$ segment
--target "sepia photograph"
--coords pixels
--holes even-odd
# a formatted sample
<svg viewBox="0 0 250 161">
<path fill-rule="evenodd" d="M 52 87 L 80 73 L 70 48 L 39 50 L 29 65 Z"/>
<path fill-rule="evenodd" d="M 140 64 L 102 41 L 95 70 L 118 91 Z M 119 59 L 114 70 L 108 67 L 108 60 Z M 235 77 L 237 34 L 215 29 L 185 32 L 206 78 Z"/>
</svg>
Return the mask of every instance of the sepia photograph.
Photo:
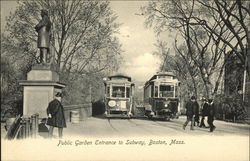
<svg viewBox="0 0 250 161">
<path fill-rule="evenodd" d="M 204 161 L 249 161 L 250 109 L 250 1 L 245 0 L 87 0 L 1 0 L 1 148 L 1 160 L 6 161 L 69 161 L 73 160 L 86 161 Z"/>
</svg>

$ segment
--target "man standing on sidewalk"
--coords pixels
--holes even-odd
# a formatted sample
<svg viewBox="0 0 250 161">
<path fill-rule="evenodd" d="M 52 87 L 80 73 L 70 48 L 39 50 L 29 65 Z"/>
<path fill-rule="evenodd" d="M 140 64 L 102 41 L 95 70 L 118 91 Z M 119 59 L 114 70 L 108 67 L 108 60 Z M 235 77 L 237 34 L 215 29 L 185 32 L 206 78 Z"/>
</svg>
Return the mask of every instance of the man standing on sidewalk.
<svg viewBox="0 0 250 161">
<path fill-rule="evenodd" d="M 209 99 L 208 102 L 208 121 L 207 121 L 210 127 L 210 132 L 213 132 L 215 129 L 216 128 L 213 124 L 215 113 L 215 107 L 213 101 L 213 99 Z"/>
<path fill-rule="evenodd" d="M 194 130 L 193 128 L 194 120 L 193 118 L 195 114 L 195 109 L 199 109 L 199 106 L 196 100 L 196 97 L 194 96 L 192 96 L 190 101 L 187 102 L 186 107 L 186 111 L 187 119 L 183 126 L 184 131 L 185 129 L 185 128 L 191 120 L 191 125 L 190 129 L 193 130 Z"/>
<path fill-rule="evenodd" d="M 201 122 L 199 127 L 201 128 L 204 127 L 206 128 L 205 122 L 204 121 L 206 116 L 208 116 L 208 108 L 209 104 L 208 106 L 208 100 L 204 98 L 203 99 L 204 103 L 203 101 L 202 112 L 202 117 Z"/>
<path fill-rule="evenodd" d="M 50 102 L 48 106 L 47 111 L 48 118 L 47 125 L 49 125 L 49 137 L 52 137 L 53 135 L 53 131 L 54 127 L 57 127 L 58 129 L 59 138 L 62 138 L 63 128 L 67 127 L 66 126 L 66 122 L 65 119 L 63 105 L 62 107 L 61 101 L 62 93 L 58 92 L 55 96 L 55 99 Z"/>
</svg>

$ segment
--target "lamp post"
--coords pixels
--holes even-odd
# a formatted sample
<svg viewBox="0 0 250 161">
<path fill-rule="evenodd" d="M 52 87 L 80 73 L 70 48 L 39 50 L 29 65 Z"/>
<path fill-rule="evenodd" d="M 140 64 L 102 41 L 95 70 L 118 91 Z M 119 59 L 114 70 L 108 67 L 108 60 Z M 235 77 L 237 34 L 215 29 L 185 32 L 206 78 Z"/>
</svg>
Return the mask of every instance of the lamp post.
<svg viewBox="0 0 250 161">
<path fill-rule="evenodd" d="M 243 99 L 243 103 L 245 100 L 246 85 L 247 70 L 247 68 L 248 62 L 247 64 L 248 59 L 248 55 L 250 55 L 250 51 L 249 49 L 250 43 L 249 45 L 250 41 L 250 31 L 247 32 L 247 37 L 248 41 L 247 39 L 246 49 L 246 53 L 245 56 L 246 54 L 245 59 L 244 69 L 243 80 L 243 91 L 242 89 L 243 97 L 242 95 Z"/>
<path fill-rule="evenodd" d="M 243 103 L 245 101 L 245 97 L 246 87 L 246 81 L 247 67 L 247 50 L 248 50 L 246 47 L 246 56 L 244 68 L 243 81 L 243 87 L 242 91 L 243 97 L 242 95 L 243 99 Z"/>
</svg>

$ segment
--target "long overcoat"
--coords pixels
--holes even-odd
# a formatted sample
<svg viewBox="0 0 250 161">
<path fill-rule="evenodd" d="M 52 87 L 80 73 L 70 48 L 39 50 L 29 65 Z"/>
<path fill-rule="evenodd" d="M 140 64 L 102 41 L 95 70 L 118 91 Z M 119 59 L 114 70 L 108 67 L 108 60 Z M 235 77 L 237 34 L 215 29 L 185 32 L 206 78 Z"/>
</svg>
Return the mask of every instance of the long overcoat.
<svg viewBox="0 0 250 161">
<path fill-rule="evenodd" d="M 37 46 L 39 48 L 49 48 L 50 44 L 50 31 L 52 23 L 51 22 L 48 16 L 44 16 L 41 21 L 37 24 L 35 28 L 38 33 Z"/>
<path fill-rule="evenodd" d="M 208 107 L 209 109 L 209 105 L 208 102 L 205 102 L 202 109 L 202 116 L 205 117 L 203 116 L 208 116 L 209 111 Z"/>
<path fill-rule="evenodd" d="M 47 110 L 47 115 L 51 114 L 52 117 L 47 119 L 47 125 L 53 126 L 56 127 L 62 128 L 66 127 L 66 123 L 64 114 L 64 110 L 62 105 L 61 102 L 56 99 L 55 99 L 49 103 Z"/>
<path fill-rule="evenodd" d="M 195 101 L 196 102 L 188 101 L 186 105 L 186 113 L 187 117 L 192 118 L 196 113 L 196 112 L 199 108 L 199 106 L 197 102 Z"/>
<path fill-rule="evenodd" d="M 208 117 L 214 117 L 215 115 L 215 107 L 214 103 L 209 103 L 208 108 Z"/>
</svg>

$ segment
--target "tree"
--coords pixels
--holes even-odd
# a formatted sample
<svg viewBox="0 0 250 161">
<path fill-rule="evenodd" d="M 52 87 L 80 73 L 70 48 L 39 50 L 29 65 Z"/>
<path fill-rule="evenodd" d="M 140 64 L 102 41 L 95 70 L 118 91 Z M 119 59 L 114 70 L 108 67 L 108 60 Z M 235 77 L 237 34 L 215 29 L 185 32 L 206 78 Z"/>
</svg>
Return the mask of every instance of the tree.
<svg viewBox="0 0 250 161">
<path fill-rule="evenodd" d="M 109 2 L 85 1 L 77 0 L 69 1 L 71 0 L 63 1 L 48 1 L 40 0 L 38 1 L 20 1 L 20 5 L 16 11 L 8 19 L 7 30 L 10 34 L 9 38 L 16 44 L 27 52 L 22 53 L 28 55 L 34 58 L 37 58 L 37 51 L 36 42 L 37 34 L 33 28 L 40 18 L 40 9 L 44 8 L 48 9 L 51 20 L 53 24 L 52 31 L 52 47 L 55 51 L 55 60 L 58 72 L 73 72 L 71 71 L 82 73 L 86 72 L 87 68 L 90 66 L 91 62 L 102 61 L 97 70 L 101 70 L 112 63 L 107 63 L 107 60 L 111 58 L 115 58 L 120 52 L 118 40 L 111 34 L 116 32 L 119 25 L 115 23 L 116 17 L 109 7 Z"/>
<path fill-rule="evenodd" d="M 155 52 L 158 56 L 162 57 L 161 71 L 172 71 L 174 72 L 181 83 L 182 85 L 181 89 L 182 87 L 181 93 L 182 91 L 182 97 L 185 97 L 185 94 L 188 93 L 191 95 L 193 95 L 197 96 L 198 94 L 198 86 L 200 81 L 197 76 L 198 76 L 197 68 L 195 67 L 193 62 L 191 58 L 186 54 L 184 54 L 188 51 L 186 50 L 185 46 L 183 46 L 177 47 L 177 39 L 174 45 L 174 53 L 170 53 L 170 49 L 168 48 L 167 47 L 167 43 L 161 41 L 160 40 L 156 46 L 158 50 L 159 51 Z"/>
<path fill-rule="evenodd" d="M 164 31 L 168 29 L 172 30 L 176 30 L 183 39 L 183 43 L 187 46 L 188 54 L 199 71 L 199 75 L 203 82 L 206 90 L 205 91 L 206 96 L 209 97 L 217 93 L 218 87 L 223 74 L 224 60 L 221 60 L 226 53 L 228 45 L 234 42 L 235 38 L 235 34 L 231 33 L 232 29 L 221 19 L 221 15 L 212 10 L 208 10 L 204 9 L 204 5 L 200 2 L 194 0 L 186 1 L 171 1 L 173 0 L 164 2 L 160 1 L 156 2 L 157 1 L 150 2 L 148 6 L 144 8 L 145 15 L 147 16 L 146 24 L 149 26 L 154 26 L 155 30 L 159 29 L 160 32 Z M 220 73 L 216 76 L 217 78 L 214 87 L 212 86 L 211 77 L 215 77 L 215 73 Z M 245 27 L 235 25 L 235 30 L 239 31 L 239 34 L 242 34 L 241 30 Z M 207 27 L 207 22 L 211 23 L 209 24 L 209 30 Z M 244 51 L 240 53 L 244 55 Z M 247 16 L 243 16 L 242 19 L 243 19 Z"/>
<path fill-rule="evenodd" d="M 3 57 L 1 57 L 1 103 L 3 98 L 8 97 L 9 93 L 9 92 L 13 92 L 13 88 L 12 87 L 14 86 L 13 83 L 15 80 L 16 79 L 11 76 L 13 75 L 15 71 L 14 72 L 13 68 L 9 62 L 7 58 Z"/>
<path fill-rule="evenodd" d="M 49 12 L 49 16 L 52 22 L 51 47 L 51 58 L 56 67 L 57 72 L 60 74 L 61 81 L 72 86 L 79 86 L 74 80 L 80 81 L 84 76 L 97 75 L 113 70 L 117 70 L 120 58 L 121 58 L 121 46 L 118 40 L 114 35 L 118 30 L 119 24 L 115 23 L 116 16 L 110 8 L 108 1 L 93 1 L 71 0 L 59 0 L 57 1 L 39 0 L 37 1 L 19 1 L 19 5 L 15 11 L 8 17 L 7 22 L 6 32 L 3 36 L 2 49 L 5 56 L 7 56 L 12 63 L 25 66 L 24 69 L 30 70 L 32 65 L 38 62 L 38 51 L 36 43 L 37 35 L 34 28 L 40 19 L 40 9 L 47 9 Z"/>
<path fill-rule="evenodd" d="M 239 0 L 229 1 L 223 0 L 221 1 L 217 0 L 213 1 L 197 0 L 197 2 L 201 5 L 201 9 L 203 10 L 207 10 L 210 14 L 212 14 L 217 16 L 213 16 L 214 22 L 215 21 L 219 22 L 220 26 L 223 25 L 227 28 L 229 33 L 233 35 L 233 41 L 228 41 L 227 34 L 219 35 L 211 26 L 213 25 L 202 16 L 198 16 L 192 18 L 198 22 L 204 22 L 204 23 L 203 27 L 208 31 L 215 37 L 216 37 L 228 46 L 237 56 L 243 65 L 245 65 L 245 61 L 247 58 L 247 53 L 246 48 L 250 43 L 248 26 L 250 25 L 250 3 L 249 1 Z M 249 70 L 248 73 L 249 75 Z"/>
</svg>

